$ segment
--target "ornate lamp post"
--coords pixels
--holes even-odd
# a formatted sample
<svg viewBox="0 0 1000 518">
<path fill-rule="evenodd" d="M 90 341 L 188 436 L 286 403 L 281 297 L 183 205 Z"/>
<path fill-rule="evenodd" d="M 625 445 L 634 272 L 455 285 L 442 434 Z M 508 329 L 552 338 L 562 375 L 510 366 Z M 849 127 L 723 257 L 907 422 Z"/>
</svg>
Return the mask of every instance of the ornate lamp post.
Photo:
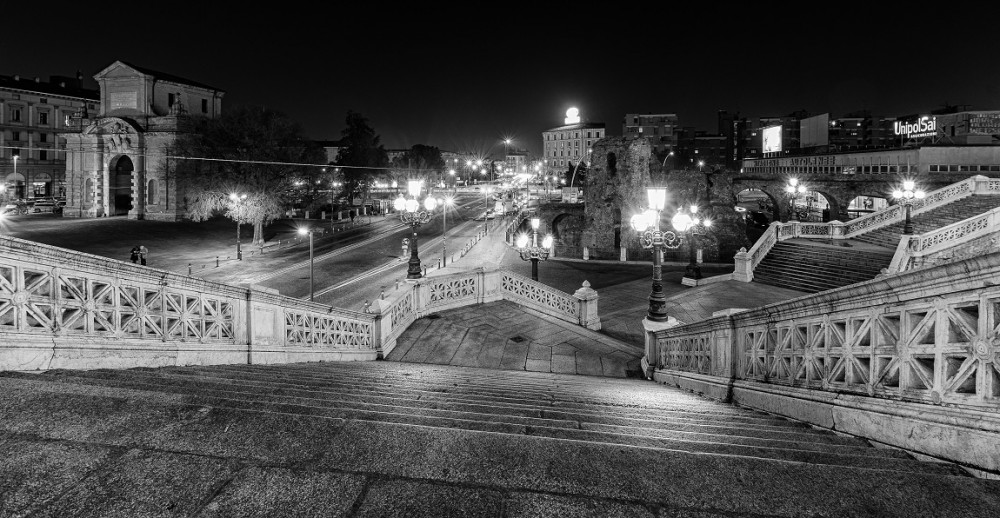
<svg viewBox="0 0 1000 518">
<path fill-rule="evenodd" d="M 302 235 L 308 234 L 309 238 L 310 264 L 310 295 L 309 300 L 314 301 L 314 252 L 313 229 L 304 227 L 303 228 L 299 228 L 298 233 Z"/>
<path fill-rule="evenodd" d="M 662 252 L 663 248 L 674 249 L 680 247 L 681 241 L 673 231 L 661 231 L 659 227 L 660 213 L 665 205 L 666 193 L 666 188 L 648 188 L 647 192 L 649 203 L 649 208 L 641 214 L 634 215 L 630 221 L 631 225 L 639 234 L 640 245 L 644 248 L 653 250 L 653 268 L 652 289 L 649 297 L 648 320 L 658 322 L 665 322 L 669 319 L 665 309 L 665 297 L 662 287 L 661 267 L 662 263 Z"/>
<path fill-rule="evenodd" d="M 230 193 L 229 198 L 233 207 L 231 210 L 235 215 L 237 224 L 236 231 L 236 241 L 237 259 L 242 261 L 242 254 L 240 232 L 241 222 L 243 215 L 241 210 L 242 204 L 247 199 L 247 194 Z"/>
<path fill-rule="evenodd" d="M 913 234 L 913 229 L 911 219 L 911 206 L 914 199 L 921 199 L 925 197 L 925 192 L 916 188 L 914 180 L 907 180 L 903 182 L 902 189 L 895 189 L 892 194 L 893 198 L 898 200 L 903 204 L 905 212 L 905 220 L 903 234 Z"/>
<path fill-rule="evenodd" d="M 804 194 L 807 190 L 805 186 L 799 183 L 798 179 L 791 177 L 785 187 L 785 193 L 789 200 L 790 220 L 798 220 L 797 210 L 795 203 L 800 194 Z"/>
<path fill-rule="evenodd" d="M 689 255 L 689 262 L 686 268 L 685 277 L 693 279 L 702 279 L 701 271 L 696 259 L 696 241 L 697 231 L 705 229 L 711 226 L 711 220 L 707 219 L 702 219 L 697 216 L 698 209 L 697 205 L 692 204 L 689 209 L 691 214 L 689 215 L 680 210 L 671 220 L 672 225 L 678 232 L 687 233 L 690 252 Z"/>
<path fill-rule="evenodd" d="M 523 260 L 532 262 L 531 277 L 534 281 L 538 281 L 538 260 L 548 260 L 552 243 L 552 235 L 546 235 L 540 248 L 538 245 L 537 238 L 537 231 L 540 224 L 540 219 L 534 216 L 530 221 L 532 231 L 531 246 L 528 245 L 528 235 L 522 234 L 517 241 L 517 248 L 521 258 Z"/>
<path fill-rule="evenodd" d="M 407 279 L 418 279 L 422 277 L 420 262 L 418 255 L 416 228 L 430 220 L 431 212 L 437 207 L 437 201 L 432 195 L 425 198 L 422 205 L 417 199 L 421 190 L 422 182 L 418 180 L 409 180 L 408 185 L 408 192 L 411 198 L 407 199 L 401 194 L 394 202 L 394 208 L 398 211 L 403 222 L 410 225 L 412 234 L 410 250 L 411 254 L 408 264 Z"/>
</svg>

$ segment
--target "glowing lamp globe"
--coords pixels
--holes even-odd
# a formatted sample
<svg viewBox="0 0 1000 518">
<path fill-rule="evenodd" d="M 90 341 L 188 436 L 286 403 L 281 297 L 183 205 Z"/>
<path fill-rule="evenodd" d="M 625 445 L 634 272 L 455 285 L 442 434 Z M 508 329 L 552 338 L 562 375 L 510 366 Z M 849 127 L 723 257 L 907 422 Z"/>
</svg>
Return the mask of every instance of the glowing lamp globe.
<svg viewBox="0 0 1000 518">
<path fill-rule="evenodd" d="M 551 235 L 547 235 L 543 240 L 543 244 L 542 242 L 543 247 L 547 248 L 551 248 L 552 247 L 553 239 Z"/>
<path fill-rule="evenodd" d="M 424 201 L 424 206 L 427 211 L 432 211 L 436 208 L 437 204 L 437 200 L 435 198 L 431 197 L 427 197 Z"/>
<path fill-rule="evenodd" d="M 419 208 L 419 203 L 414 199 L 409 199 L 405 201 L 405 210 L 408 212 L 416 212 Z"/>
<path fill-rule="evenodd" d="M 518 238 L 516 243 L 518 248 L 524 248 L 526 247 L 528 242 L 528 238 L 526 234 L 521 234 Z"/>
<path fill-rule="evenodd" d="M 406 207 L 406 201 L 401 194 L 400 196 L 395 199 L 393 203 L 395 210 L 400 211 L 404 210 Z"/>
<path fill-rule="evenodd" d="M 678 231 L 683 232 L 692 226 L 692 221 L 691 217 L 684 213 L 678 213 L 674 215 L 671 221 L 673 228 Z"/>
</svg>

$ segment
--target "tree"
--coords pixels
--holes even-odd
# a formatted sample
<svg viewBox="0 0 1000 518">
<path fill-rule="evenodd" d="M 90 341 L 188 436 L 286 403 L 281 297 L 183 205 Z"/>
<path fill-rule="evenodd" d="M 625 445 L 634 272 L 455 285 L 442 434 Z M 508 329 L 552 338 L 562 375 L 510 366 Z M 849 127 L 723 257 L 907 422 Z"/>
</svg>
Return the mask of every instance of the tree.
<svg viewBox="0 0 1000 518">
<path fill-rule="evenodd" d="M 580 186 L 585 184 L 588 167 L 587 163 L 581 160 L 575 164 L 570 163 L 567 169 L 564 173 L 565 186 Z"/>
<path fill-rule="evenodd" d="M 276 219 L 284 216 L 294 194 L 293 185 L 301 178 L 309 178 L 327 161 L 323 149 L 303 136 L 299 125 L 280 112 L 257 106 L 243 106 L 230 111 L 215 119 L 199 118 L 193 120 L 194 131 L 177 142 L 177 153 L 186 159 L 176 169 L 175 176 L 184 192 L 186 216 L 195 221 L 202 221 L 220 214 L 242 224 L 254 224 L 253 244 L 263 244 L 263 227 Z"/>
<path fill-rule="evenodd" d="M 436 184 L 443 179 L 442 175 L 445 168 L 445 163 L 439 148 L 421 144 L 416 144 L 405 153 L 397 157 L 393 162 L 393 167 L 405 170 L 404 174 L 405 178 L 421 178 L 429 183 Z"/>
<path fill-rule="evenodd" d="M 341 146 L 336 159 L 336 165 L 341 166 L 344 180 L 344 194 L 350 205 L 356 196 L 367 197 L 371 180 L 375 175 L 383 173 L 388 164 L 388 156 L 375 131 L 368 123 L 367 119 L 360 114 L 349 109 L 346 118 L 346 127 L 342 132 Z"/>
</svg>

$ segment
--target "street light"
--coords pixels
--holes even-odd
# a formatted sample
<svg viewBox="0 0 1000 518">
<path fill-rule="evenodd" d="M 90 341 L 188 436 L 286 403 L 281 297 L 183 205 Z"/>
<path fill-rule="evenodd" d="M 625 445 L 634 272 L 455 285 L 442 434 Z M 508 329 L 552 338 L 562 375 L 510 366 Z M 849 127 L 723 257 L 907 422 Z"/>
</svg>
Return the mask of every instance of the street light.
<svg viewBox="0 0 1000 518">
<path fill-rule="evenodd" d="M 17 175 L 17 163 L 20 156 L 16 154 L 12 156 L 13 162 L 13 170 L 15 185 L 17 181 L 18 176 Z M 23 198 L 26 199 L 28 198 L 28 185 L 25 181 L 25 192 Z"/>
<path fill-rule="evenodd" d="M 653 250 L 653 269 L 652 288 L 649 298 L 649 305 L 647 313 L 647 320 L 658 322 L 665 322 L 669 319 L 665 309 L 665 296 L 663 292 L 661 271 L 662 259 L 662 252 L 663 248 L 674 249 L 680 247 L 681 241 L 673 231 L 663 231 L 659 230 L 660 213 L 665 205 L 666 193 L 666 188 L 648 188 L 647 192 L 649 203 L 649 208 L 641 214 L 637 214 L 632 217 L 630 222 L 633 229 L 639 233 L 639 241 L 643 248 Z"/>
<path fill-rule="evenodd" d="M 710 227 L 712 223 L 710 219 L 702 219 L 697 216 L 698 206 L 693 204 L 690 207 L 690 215 L 680 211 L 671 219 L 672 226 L 679 232 L 688 234 L 689 253 L 689 262 L 686 268 L 685 277 L 696 279 L 702 279 L 700 267 L 697 263 L 695 250 L 696 246 L 696 242 L 697 230 Z"/>
<path fill-rule="evenodd" d="M 448 207 L 453 204 L 454 198 L 451 196 L 446 196 L 438 200 L 442 207 L 443 219 L 442 246 L 442 267 L 446 266 L 446 240 L 447 226 L 446 224 Z"/>
<path fill-rule="evenodd" d="M 235 216 L 237 225 L 236 236 L 237 259 L 242 261 L 242 254 L 240 232 L 241 225 L 240 224 L 243 217 L 242 211 L 240 210 L 243 206 L 242 202 L 246 200 L 248 194 L 242 194 L 232 193 L 228 196 L 232 203 L 233 207 L 231 211 Z"/>
<path fill-rule="evenodd" d="M 798 220 L 796 205 L 795 203 L 799 194 L 804 194 L 807 190 L 805 186 L 799 183 L 798 179 L 791 177 L 785 187 L 785 193 L 789 200 L 790 218 L 792 220 Z"/>
<path fill-rule="evenodd" d="M 538 245 L 537 238 L 537 231 L 540 224 L 540 218 L 534 217 L 530 219 L 532 230 L 531 246 L 528 245 L 528 236 L 524 234 L 520 235 L 517 241 L 517 248 L 522 260 L 529 260 L 532 262 L 531 275 L 532 280 L 538 281 L 538 263 L 539 259 L 546 260 L 549 256 L 552 243 L 552 235 L 546 235 L 540 248 Z"/>
<path fill-rule="evenodd" d="M 484 230 L 488 232 L 489 228 L 488 226 L 489 218 L 489 197 L 491 190 L 489 186 L 486 186 L 483 188 L 484 192 L 484 204 L 485 208 L 484 217 Z"/>
<path fill-rule="evenodd" d="M 911 206 L 914 199 L 921 199 L 925 197 L 925 192 L 916 188 L 914 180 L 907 180 L 903 182 L 902 189 L 897 189 L 893 191 L 892 195 L 894 199 L 900 200 L 904 207 L 905 213 L 905 220 L 903 233 L 908 235 L 913 233 L 913 229 L 911 221 Z"/>
<path fill-rule="evenodd" d="M 309 300 L 314 301 L 314 258 L 313 235 L 313 229 L 311 228 L 302 227 L 297 231 L 301 235 L 308 234 L 309 238 L 310 276 L 309 274 L 310 282 L 310 295 Z"/>
<path fill-rule="evenodd" d="M 407 200 L 401 193 L 394 203 L 394 208 L 398 211 L 403 222 L 410 225 L 412 233 L 409 264 L 407 274 L 407 279 L 418 279 L 422 277 L 417 247 L 417 237 L 416 228 L 430 219 L 431 213 L 437 206 L 437 200 L 431 196 L 426 197 L 422 205 L 424 210 L 421 210 L 421 205 L 417 199 L 421 190 L 422 182 L 418 180 L 408 180 L 408 192 L 411 198 Z"/>
</svg>

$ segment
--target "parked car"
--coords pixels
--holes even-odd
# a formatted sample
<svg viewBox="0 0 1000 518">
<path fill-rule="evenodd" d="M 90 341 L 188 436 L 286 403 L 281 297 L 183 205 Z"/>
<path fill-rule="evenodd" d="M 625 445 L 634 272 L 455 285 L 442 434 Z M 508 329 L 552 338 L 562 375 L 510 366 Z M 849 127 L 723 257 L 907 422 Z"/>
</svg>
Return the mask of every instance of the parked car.
<svg viewBox="0 0 1000 518">
<path fill-rule="evenodd" d="M 30 209 L 30 213 L 34 214 L 43 213 L 51 213 L 55 211 L 56 207 L 56 201 L 53 199 L 39 199 L 41 200 L 36 200 Z"/>
</svg>

